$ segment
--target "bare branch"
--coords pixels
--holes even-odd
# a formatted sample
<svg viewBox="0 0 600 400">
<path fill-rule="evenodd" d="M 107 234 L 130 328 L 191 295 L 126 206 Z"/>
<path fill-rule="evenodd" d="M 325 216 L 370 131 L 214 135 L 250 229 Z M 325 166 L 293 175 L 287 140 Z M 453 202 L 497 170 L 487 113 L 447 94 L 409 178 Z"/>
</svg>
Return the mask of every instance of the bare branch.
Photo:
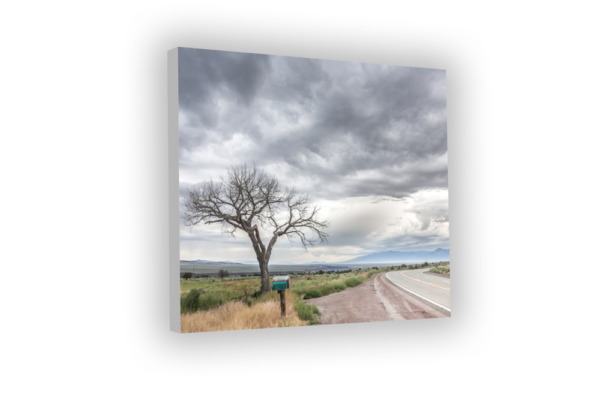
<svg viewBox="0 0 600 400">
<path fill-rule="evenodd" d="M 267 271 L 263 276 L 263 286 L 268 283 L 268 272 L 267 267 L 273 247 L 279 237 L 285 236 L 291 241 L 298 237 L 305 249 L 317 243 L 327 243 L 329 235 L 325 232 L 329 225 L 328 221 L 319 219 L 318 215 L 320 210 L 318 206 L 310 206 L 311 199 L 307 194 L 300 195 L 294 188 L 282 190 L 277 179 L 273 176 L 261 170 L 244 165 L 229 168 L 226 177 L 216 182 L 212 180 L 197 185 L 188 190 L 183 202 L 184 208 L 183 218 L 186 225 L 191 227 L 198 224 L 221 224 L 222 232 L 234 235 L 238 229 L 247 233 L 251 240 L 261 268 Z M 263 243 L 257 223 L 265 229 L 270 229 L 273 234 L 267 247 Z"/>
</svg>

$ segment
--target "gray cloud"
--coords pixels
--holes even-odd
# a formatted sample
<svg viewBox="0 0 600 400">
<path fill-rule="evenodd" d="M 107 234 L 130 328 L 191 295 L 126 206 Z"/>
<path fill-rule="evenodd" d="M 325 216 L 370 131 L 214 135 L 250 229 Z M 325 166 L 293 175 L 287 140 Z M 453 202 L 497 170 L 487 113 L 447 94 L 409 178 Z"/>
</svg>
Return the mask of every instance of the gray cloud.
<svg viewBox="0 0 600 400">
<path fill-rule="evenodd" d="M 221 176 L 230 165 L 254 164 L 276 175 L 284 186 L 294 186 L 319 201 L 333 201 L 370 195 L 373 203 L 409 198 L 421 190 L 447 190 L 446 71 L 426 69 L 192 49 L 180 49 L 180 177 L 182 190 L 189 185 Z M 422 222 L 420 229 L 427 230 L 432 222 L 447 223 L 447 216 L 416 210 L 415 214 Z M 349 228 L 344 235 L 351 242 L 359 242 L 361 233 Z M 420 235 L 415 241 L 424 241 Z"/>
<path fill-rule="evenodd" d="M 400 248 L 408 250 L 414 249 L 419 250 L 422 248 L 434 249 L 432 248 L 449 248 L 449 239 L 447 236 L 440 234 L 417 235 L 413 234 L 404 234 L 396 237 L 387 239 L 377 244 L 377 247 L 384 251 L 390 248 Z"/>
<path fill-rule="evenodd" d="M 285 167 L 287 180 L 292 183 L 299 176 L 311 176 L 310 188 L 319 198 L 337 198 L 369 194 L 401 197 L 422 189 L 447 187 L 447 161 L 434 162 L 446 154 L 445 72 L 437 70 L 351 63 L 191 49 L 182 49 L 180 53 L 180 106 L 187 122 L 180 131 L 181 165 L 183 169 L 206 169 L 208 158 L 196 153 L 217 152 L 209 163 L 222 168 L 234 163 L 253 162 L 262 167 L 276 165 L 275 171 Z M 245 141 L 250 142 L 250 146 L 235 146 Z M 375 176 L 360 173 L 381 172 Z"/>
</svg>

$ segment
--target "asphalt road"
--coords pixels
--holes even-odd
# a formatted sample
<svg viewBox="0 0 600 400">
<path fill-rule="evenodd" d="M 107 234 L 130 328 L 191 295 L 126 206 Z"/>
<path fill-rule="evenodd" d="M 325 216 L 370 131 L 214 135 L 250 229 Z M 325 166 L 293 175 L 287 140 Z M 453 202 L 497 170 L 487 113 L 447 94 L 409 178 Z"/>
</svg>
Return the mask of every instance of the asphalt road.
<svg viewBox="0 0 600 400">
<path fill-rule="evenodd" d="M 451 279 L 423 273 L 429 269 L 419 269 L 417 270 L 395 271 L 387 273 L 387 278 L 404 288 L 446 308 L 451 310 L 451 301 L 450 280 Z"/>
</svg>

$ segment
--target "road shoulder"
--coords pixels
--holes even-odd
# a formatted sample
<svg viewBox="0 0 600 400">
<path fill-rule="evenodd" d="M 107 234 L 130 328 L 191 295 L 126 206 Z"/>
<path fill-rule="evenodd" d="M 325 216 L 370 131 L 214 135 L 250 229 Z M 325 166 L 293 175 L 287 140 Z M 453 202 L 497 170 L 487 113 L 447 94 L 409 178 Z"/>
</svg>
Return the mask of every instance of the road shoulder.
<svg viewBox="0 0 600 400">
<path fill-rule="evenodd" d="M 421 302 L 386 281 L 384 272 L 373 276 L 359 286 L 347 289 L 341 292 L 315 299 L 306 300 L 306 304 L 312 304 L 317 306 L 322 315 L 320 319 L 321 323 L 326 324 L 352 323 L 386 321 L 433 318 L 441 318 L 446 316 L 428 305 Z"/>
</svg>

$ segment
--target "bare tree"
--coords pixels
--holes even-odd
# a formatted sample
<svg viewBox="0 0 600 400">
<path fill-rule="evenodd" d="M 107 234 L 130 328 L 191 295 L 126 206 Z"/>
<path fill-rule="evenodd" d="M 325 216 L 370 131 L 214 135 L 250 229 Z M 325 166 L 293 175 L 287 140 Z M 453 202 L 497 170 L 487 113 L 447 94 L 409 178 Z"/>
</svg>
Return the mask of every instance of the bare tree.
<svg viewBox="0 0 600 400">
<path fill-rule="evenodd" d="M 219 270 L 218 275 L 223 281 L 224 279 L 224 277 L 228 277 L 230 275 L 229 272 L 230 271 L 224 270 Z"/>
<path fill-rule="evenodd" d="M 223 233 L 234 235 L 239 229 L 249 236 L 257 258 L 261 274 L 261 293 L 270 291 L 268 266 L 273 247 L 280 236 L 286 236 L 290 241 L 299 238 L 305 249 L 319 242 L 326 243 L 329 235 L 325 231 L 329 223 L 318 218 L 319 206 L 310 206 L 311 198 L 305 194 L 299 195 L 295 189 L 282 189 L 275 177 L 253 167 L 244 165 L 230 168 L 226 177 L 216 181 L 211 180 L 188 189 L 184 202 L 184 219 L 187 227 L 202 223 L 207 224 L 221 223 Z M 269 242 L 265 244 L 259 233 L 258 224 L 264 229 L 273 232 Z"/>
</svg>

